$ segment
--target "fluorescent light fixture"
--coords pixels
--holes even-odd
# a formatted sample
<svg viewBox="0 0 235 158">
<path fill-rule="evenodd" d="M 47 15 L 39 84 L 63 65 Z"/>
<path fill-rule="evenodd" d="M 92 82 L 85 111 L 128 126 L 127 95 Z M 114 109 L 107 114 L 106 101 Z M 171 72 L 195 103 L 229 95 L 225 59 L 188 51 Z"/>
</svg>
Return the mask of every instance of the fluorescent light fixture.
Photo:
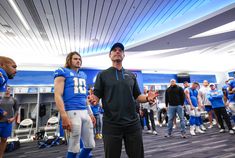
<svg viewBox="0 0 235 158">
<path fill-rule="evenodd" d="M 189 38 L 197 38 L 209 36 L 215 35 L 228 32 L 235 31 L 235 21 L 233 21 L 231 22 L 226 24 L 210 30 L 199 34 L 195 35 Z"/>
<path fill-rule="evenodd" d="M 30 28 L 24 17 L 19 9 L 16 4 L 14 0 L 8 0 L 10 4 L 19 18 L 24 26 L 27 30 L 30 30 Z"/>
<path fill-rule="evenodd" d="M 79 48 L 81 49 L 89 47 L 90 41 L 80 41 L 80 43 L 78 43 Z"/>
<path fill-rule="evenodd" d="M 177 48 L 171 49 L 158 50 L 154 51 L 146 51 L 139 53 L 129 55 L 127 56 L 138 57 L 146 57 L 156 55 L 165 53 L 174 51 L 181 50 L 185 49 L 185 47 L 181 48 Z"/>
</svg>

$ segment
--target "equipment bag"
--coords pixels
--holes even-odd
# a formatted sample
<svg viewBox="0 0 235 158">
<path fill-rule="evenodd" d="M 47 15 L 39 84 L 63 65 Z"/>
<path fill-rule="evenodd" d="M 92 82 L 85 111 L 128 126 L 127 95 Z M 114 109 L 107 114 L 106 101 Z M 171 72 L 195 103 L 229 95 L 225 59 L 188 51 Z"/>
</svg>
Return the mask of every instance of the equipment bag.
<svg viewBox="0 0 235 158">
<path fill-rule="evenodd" d="M 6 147 L 5 152 L 11 152 L 19 148 L 20 148 L 20 141 L 10 141 L 12 142 L 7 142 L 7 146 Z"/>
</svg>

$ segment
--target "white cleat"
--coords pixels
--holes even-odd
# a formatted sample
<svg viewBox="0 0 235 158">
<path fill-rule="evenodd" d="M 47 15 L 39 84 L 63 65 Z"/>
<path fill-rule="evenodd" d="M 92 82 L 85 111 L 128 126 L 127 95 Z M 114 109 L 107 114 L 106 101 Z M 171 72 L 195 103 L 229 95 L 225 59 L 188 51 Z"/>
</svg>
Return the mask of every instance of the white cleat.
<svg viewBox="0 0 235 158">
<path fill-rule="evenodd" d="M 190 126 L 190 134 L 193 136 L 197 135 L 195 133 L 195 126 Z"/>
<path fill-rule="evenodd" d="M 222 129 L 218 132 L 222 133 L 225 133 L 225 129 Z"/>
<path fill-rule="evenodd" d="M 158 131 L 156 131 L 151 132 L 155 135 L 159 134 L 156 132 Z"/>
<path fill-rule="evenodd" d="M 150 130 L 148 130 L 147 133 L 152 134 L 152 131 Z"/>
<path fill-rule="evenodd" d="M 233 130 L 229 130 L 229 134 L 232 134 L 233 136 L 234 132 Z"/>
<path fill-rule="evenodd" d="M 206 129 L 204 125 L 200 125 L 201 130 L 206 131 Z"/>
<path fill-rule="evenodd" d="M 203 133 L 201 134 L 206 133 L 204 131 L 199 128 L 199 126 L 196 126 L 196 132 L 199 133 Z"/>
</svg>

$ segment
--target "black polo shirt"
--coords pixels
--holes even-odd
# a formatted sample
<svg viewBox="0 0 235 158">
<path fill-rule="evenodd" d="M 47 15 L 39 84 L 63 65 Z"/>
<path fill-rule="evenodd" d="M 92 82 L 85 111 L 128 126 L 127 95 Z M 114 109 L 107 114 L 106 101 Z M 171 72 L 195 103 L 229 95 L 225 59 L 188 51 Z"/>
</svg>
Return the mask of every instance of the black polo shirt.
<svg viewBox="0 0 235 158">
<path fill-rule="evenodd" d="M 138 118 L 136 111 L 136 106 L 135 99 L 141 94 L 137 81 L 136 76 L 131 72 L 127 70 L 123 69 L 119 70 L 113 67 L 110 67 L 110 68 L 99 73 L 96 80 L 94 88 L 94 94 L 98 97 L 102 99 L 102 103 L 104 110 L 104 116 L 103 118 L 104 126 L 107 125 L 115 127 L 126 127 L 136 125 L 139 123 Z"/>
</svg>

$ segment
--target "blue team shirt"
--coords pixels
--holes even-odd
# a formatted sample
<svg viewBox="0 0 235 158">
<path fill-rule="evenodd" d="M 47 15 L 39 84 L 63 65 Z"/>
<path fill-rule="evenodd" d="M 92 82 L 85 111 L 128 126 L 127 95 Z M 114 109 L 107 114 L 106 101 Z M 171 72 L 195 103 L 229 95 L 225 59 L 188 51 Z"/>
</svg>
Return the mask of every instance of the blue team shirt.
<svg viewBox="0 0 235 158">
<path fill-rule="evenodd" d="M 224 107 L 223 96 L 223 94 L 221 90 L 210 90 L 207 95 L 208 100 L 211 102 L 212 106 L 212 108 L 217 108 Z"/>
<path fill-rule="evenodd" d="M 0 78 L 0 92 L 5 92 L 7 88 L 7 84 L 8 78 L 7 74 L 4 69 L 0 68 L 1 77 Z"/>
<path fill-rule="evenodd" d="M 194 107 L 198 107 L 198 99 L 197 101 L 198 94 L 198 90 L 190 88 L 189 89 L 189 93 L 192 104 Z"/>
<path fill-rule="evenodd" d="M 235 79 L 232 80 L 231 79 L 228 83 L 228 86 L 232 87 L 230 88 L 235 88 Z"/>
<path fill-rule="evenodd" d="M 228 85 L 227 84 L 222 87 L 222 91 L 225 92 L 226 97 L 228 98 L 228 89 L 227 91 Z"/>
<path fill-rule="evenodd" d="M 87 95 L 86 84 L 86 80 L 87 78 L 85 73 L 81 71 L 77 72 L 71 69 L 65 68 L 60 68 L 56 70 L 54 74 L 54 78 L 59 77 L 63 77 L 65 78 L 64 89 L 63 97 L 65 109 L 66 111 L 75 110 L 83 110 L 87 109 L 86 102 Z"/>
<path fill-rule="evenodd" d="M 235 102 L 235 94 L 233 93 L 234 94 L 229 94 L 228 92 L 228 98 L 229 102 Z M 231 79 L 228 83 L 228 87 L 229 85 L 232 89 L 235 88 L 235 79 L 232 80 Z"/>
<path fill-rule="evenodd" d="M 91 110 L 92 108 L 93 115 L 96 115 L 100 114 L 100 105 L 98 104 L 96 105 L 91 105 Z"/>
</svg>

